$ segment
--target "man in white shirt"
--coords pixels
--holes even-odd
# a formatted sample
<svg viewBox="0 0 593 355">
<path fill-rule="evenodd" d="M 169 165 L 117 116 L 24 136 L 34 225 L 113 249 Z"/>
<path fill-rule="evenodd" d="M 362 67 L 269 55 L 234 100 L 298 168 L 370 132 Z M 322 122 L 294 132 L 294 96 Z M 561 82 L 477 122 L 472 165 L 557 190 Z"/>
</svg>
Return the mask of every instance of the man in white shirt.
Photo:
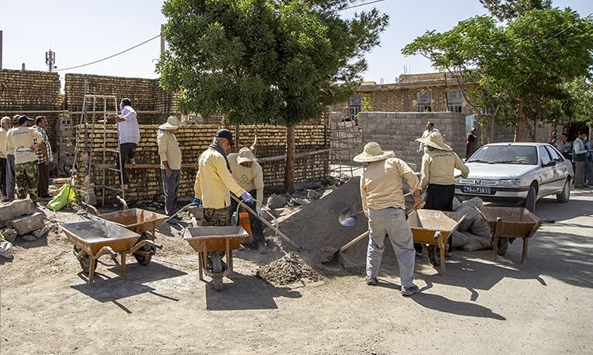
<svg viewBox="0 0 593 355">
<path fill-rule="evenodd" d="M 140 142 L 140 132 L 136 112 L 132 107 L 131 99 L 123 98 L 120 103 L 121 115 L 110 114 L 107 118 L 115 118 L 116 122 L 118 125 L 119 145 L 119 149 L 121 157 L 121 166 L 124 185 L 128 185 L 129 181 L 125 168 L 126 163 L 128 162 L 133 165 L 135 164 L 135 146 Z"/>
<path fill-rule="evenodd" d="M 435 128 L 434 127 L 434 123 L 430 121 L 428 121 L 426 126 L 426 130 L 424 130 L 420 139 L 424 140 L 433 132 L 439 132 L 439 130 Z M 418 150 L 418 152 L 422 152 L 426 153 L 427 152 L 425 149 L 426 145 L 424 143 L 420 142 Z"/>
<path fill-rule="evenodd" d="M 585 188 L 585 163 L 587 150 L 586 150 L 584 142 L 585 136 L 585 132 L 578 131 L 578 135 L 573 144 L 574 158 L 576 170 L 575 175 L 574 188 Z"/>
</svg>

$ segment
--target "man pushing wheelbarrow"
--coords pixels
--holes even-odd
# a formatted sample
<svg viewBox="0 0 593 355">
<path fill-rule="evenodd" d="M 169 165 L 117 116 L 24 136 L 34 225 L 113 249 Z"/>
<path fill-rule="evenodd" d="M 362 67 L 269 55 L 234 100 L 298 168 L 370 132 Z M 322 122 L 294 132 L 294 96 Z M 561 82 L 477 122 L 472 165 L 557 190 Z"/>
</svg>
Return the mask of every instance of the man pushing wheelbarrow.
<svg viewBox="0 0 593 355">
<path fill-rule="evenodd" d="M 217 131 L 212 143 L 201 155 L 198 162 L 198 170 L 194 186 L 195 198 L 195 204 L 203 206 L 203 219 L 202 226 L 231 226 L 229 209 L 231 205 L 230 196 L 230 192 L 240 197 L 245 202 L 250 203 L 253 198 L 249 193 L 239 186 L 231 174 L 231 168 L 227 159 L 227 155 L 233 150 L 234 143 L 232 133 L 226 129 L 221 129 Z M 208 253 L 207 269 L 212 268 L 212 253 L 218 253 L 215 259 L 218 265 L 219 256 L 225 253 L 220 253 L 213 251 Z M 222 272 L 227 267 L 226 263 L 222 263 Z"/>
</svg>

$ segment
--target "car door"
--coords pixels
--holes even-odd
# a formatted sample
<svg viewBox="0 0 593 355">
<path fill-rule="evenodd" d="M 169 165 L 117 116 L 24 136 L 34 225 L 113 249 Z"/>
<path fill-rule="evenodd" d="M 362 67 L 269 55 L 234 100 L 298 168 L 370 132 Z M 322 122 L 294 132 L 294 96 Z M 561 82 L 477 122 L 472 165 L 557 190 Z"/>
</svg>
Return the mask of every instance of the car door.
<svg viewBox="0 0 593 355">
<path fill-rule="evenodd" d="M 567 178 L 569 173 L 567 164 L 564 159 L 558 151 L 551 146 L 547 145 L 546 149 L 550 155 L 553 161 L 555 161 L 555 166 L 553 167 L 554 175 L 554 180 L 553 184 L 555 192 L 559 193 L 563 190 L 565 182 Z"/>
<path fill-rule="evenodd" d="M 554 191 L 555 167 L 551 164 L 552 160 L 548 152 L 544 146 L 539 146 L 538 149 L 540 161 L 539 173 L 538 174 L 538 179 L 540 183 L 539 196 L 544 196 L 550 194 Z"/>
</svg>

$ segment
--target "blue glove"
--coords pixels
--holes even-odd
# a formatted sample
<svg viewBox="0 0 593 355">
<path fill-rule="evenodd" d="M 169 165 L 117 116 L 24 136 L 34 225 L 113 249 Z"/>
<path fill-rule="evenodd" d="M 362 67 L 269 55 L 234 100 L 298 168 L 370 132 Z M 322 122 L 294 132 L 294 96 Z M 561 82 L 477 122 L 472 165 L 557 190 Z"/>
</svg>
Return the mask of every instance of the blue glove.
<svg viewBox="0 0 593 355">
<path fill-rule="evenodd" d="M 245 192 L 241 194 L 241 196 L 242 200 L 247 203 L 251 203 L 253 200 L 253 198 L 250 193 L 246 192 Z"/>
<path fill-rule="evenodd" d="M 195 196 L 192 202 L 192 205 L 198 207 L 202 205 L 202 201 L 198 198 L 196 197 Z"/>
</svg>

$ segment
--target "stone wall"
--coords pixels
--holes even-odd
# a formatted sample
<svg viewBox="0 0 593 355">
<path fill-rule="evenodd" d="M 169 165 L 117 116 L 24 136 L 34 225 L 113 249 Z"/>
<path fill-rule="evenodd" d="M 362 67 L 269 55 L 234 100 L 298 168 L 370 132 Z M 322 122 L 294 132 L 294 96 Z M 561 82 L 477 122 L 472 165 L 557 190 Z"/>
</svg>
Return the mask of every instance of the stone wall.
<svg viewBox="0 0 593 355">
<path fill-rule="evenodd" d="M 414 140 L 421 137 L 428 121 L 432 121 L 437 129 L 443 134 L 446 143 L 461 157 L 465 157 L 466 142 L 465 127 L 465 115 L 460 113 L 405 113 L 383 112 L 361 112 L 359 118 L 359 126 L 362 130 L 363 138 L 363 144 L 373 141 L 379 143 L 383 150 L 394 150 L 397 157 L 409 163 L 416 164 L 418 172 L 423 152 L 418 151 L 419 143 Z"/>
<path fill-rule="evenodd" d="M 163 200 L 156 135 L 158 125 L 141 125 L 142 138 L 136 149 L 136 165 L 127 167 L 130 183 L 125 197 L 128 202 L 140 201 Z M 81 152 L 90 152 L 92 172 L 89 180 L 92 192 L 101 202 L 103 175 L 105 171 L 106 186 L 119 187 L 119 178 L 116 172 L 102 169 L 103 159 L 103 126 L 94 125 L 94 139 L 89 140 L 90 144 L 85 148 L 84 141 L 85 131 L 83 126 L 78 126 L 77 143 L 79 151 L 77 184 L 82 190 L 86 190 L 84 181 L 88 170 L 87 154 Z M 274 157 L 285 154 L 286 136 L 286 127 L 274 126 L 258 127 L 258 136 L 255 151 L 258 158 L 262 159 L 266 192 L 275 192 L 281 190 L 284 180 L 284 159 L 274 159 Z M 179 196 L 187 198 L 193 197 L 193 186 L 197 169 L 197 160 L 201 152 L 208 148 L 219 125 L 195 125 L 180 128 L 177 134 L 183 156 L 183 162 Z M 320 181 L 329 175 L 329 152 L 319 154 L 307 155 L 297 158 L 296 165 L 295 182 L 300 183 Z M 327 149 L 325 125 L 302 125 L 295 128 L 296 153 Z M 254 140 L 254 126 L 240 126 L 238 147 L 253 145 Z M 117 135 L 109 132 L 108 128 L 106 149 L 117 149 Z M 106 150 L 105 167 L 113 167 L 115 162 L 115 154 Z M 112 201 L 116 191 L 106 190 L 106 201 Z M 88 137 L 93 137 L 93 126 L 86 127 Z"/>
</svg>

